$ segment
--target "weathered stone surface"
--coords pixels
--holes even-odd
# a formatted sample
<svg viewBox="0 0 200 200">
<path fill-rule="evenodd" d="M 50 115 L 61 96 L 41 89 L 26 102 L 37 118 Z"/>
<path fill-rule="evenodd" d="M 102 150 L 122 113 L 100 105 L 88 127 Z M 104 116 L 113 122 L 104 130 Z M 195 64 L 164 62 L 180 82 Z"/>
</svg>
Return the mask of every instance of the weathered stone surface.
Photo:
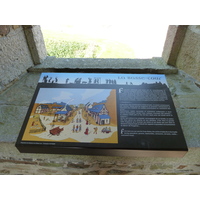
<svg viewBox="0 0 200 200">
<path fill-rule="evenodd" d="M 133 169 L 141 169 L 141 171 L 144 167 L 144 165 L 133 164 L 133 166 L 132 164 L 130 168 Z"/>
<path fill-rule="evenodd" d="M 73 162 L 69 162 L 67 165 L 68 168 L 88 168 L 91 166 L 88 164 L 83 163 L 85 162 L 76 162 L 78 163 Z"/>
<path fill-rule="evenodd" d="M 190 24 L 187 31 L 182 45 L 178 55 L 176 66 L 180 69 L 184 70 L 187 73 L 194 77 L 199 81 L 200 81 L 200 70 L 199 66 L 200 58 L 200 30 L 199 26 L 191 25 Z"/>
<path fill-rule="evenodd" d="M 2 169 L 1 171 L 0 169 L 0 174 L 3 175 L 11 174 L 10 173 L 10 171 L 6 169 Z"/>
<path fill-rule="evenodd" d="M 181 165 L 176 169 L 182 169 L 188 166 L 186 165 Z"/>
<path fill-rule="evenodd" d="M 99 171 L 95 170 L 96 171 L 92 171 L 84 172 L 83 175 L 99 175 L 101 173 Z"/>
<path fill-rule="evenodd" d="M 54 174 L 58 171 L 54 169 L 50 169 L 42 168 L 43 169 L 38 169 L 37 173 L 47 175 L 48 175 Z"/>
<path fill-rule="evenodd" d="M 142 174 L 200 174 L 200 160 L 199 156 L 200 152 L 200 148 L 196 148 L 190 149 L 188 154 L 183 158 L 143 158 L 109 157 L 103 156 L 99 157 L 93 156 L 77 156 L 63 155 L 33 154 L 29 154 L 19 153 L 16 149 L 12 143 L 1 143 L 0 148 L 0 174 L 52 174 L 81 175 L 121 175 L 129 174 L 127 175 Z M 102 162 L 104 164 L 109 164 L 108 168 L 100 168 Z M 70 167 L 67 165 L 70 164 Z"/>
<path fill-rule="evenodd" d="M 200 109 L 177 109 L 177 111 L 181 124 L 186 140 L 188 146 L 191 147 L 198 147 L 200 146 L 200 142 L 199 125 L 199 121 L 198 121 L 200 114 Z"/>
<path fill-rule="evenodd" d="M 40 166 L 51 167 L 63 167 L 63 163 L 39 163 Z"/>
<path fill-rule="evenodd" d="M 125 175 L 130 173 L 132 171 L 126 170 L 120 170 L 116 169 L 112 169 L 107 171 L 106 171 L 105 175 Z"/>
<path fill-rule="evenodd" d="M 12 27 L 14 30 L 20 27 L 20 25 L 12 25 Z"/>
<path fill-rule="evenodd" d="M 24 106 L 3 105 L 2 105 L 0 105 L 0 142 L 9 141 L 11 142 L 16 141 L 17 138 L 23 122 L 25 116 L 28 109 L 28 107 Z M 8 117 L 9 115 L 9 119 Z"/>
<path fill-rule="evenodd" d="M 30 67 L 34 66 L 32 59 L 24 33 L 22 26 L 16 25 L 10 26 L 2 25 L 4 26 L 0 26 L 0 36 L 5 36 L 6 34 L 6 37 L 0 37 L 0 88 L 0 92 L 7 88 L 11 83 L 17 79 L 19 79 L 22 74 L 26 73 L 26 70 Z M 39 58 L 40 64 L 46 57 L 46 51 L 42 33 L 41 34 L 40 26 L 34 26 L 33 29 L 33 40 L 35 41 Z"/>
<path fill-rule="evenodd" d="M 46 57 L 47 56 L 46 49 L 42 33 L 40 27 L 41 26 L 35 25 L 23 25 L 23 27 L 25 35 L 27 42 L 31 55 L 32 59 L 34 63 L 34 64 L 38 64 L 42 63 L 42 62 Z"/>
<path fill-rule="evenodd" d="M 167 64 L 174 66 L 176 66 L 176 63 L 179 52 L 180 49 L 184 39 L 188 26 L 186 25 L 172 25 L 168 27 L 167 37 L 165 42 L 164 49 L 162 55 Z"/>
<path fill-rule="evenodd" d="M 98 167 L 101 168 L 110 168 L 114 166 L 116 164 L 109 162 L 103 162 L 99 163 Z"/>
<path fill-rule="evenodd" d="M 1 142 L 5 141 L 9 141 L 11 142 L 16 141 L 18 135 L 25 117 L 32 98 L 40 75 L 38 74 L 32 74 L 32 76 L 29 76 L 29 74 L 27 74 L 21 78 L 21 81 L 16 82 L 16 84 L 11 87 L 4 92 L 3 95 L 0 95 L 0 138 Z"/>
<path fill-rule="evenodd" d="M 36 25 L 37 26 L 33 26 L 32 32 L 33 31 L 34 38 L 36 45 L 38 53 L 39 59 L 39 63 L 43 63 L 41 62 L 47 57 L 47 53 L 44 40 L 42 32 L 40 26 Z"/>
<path fill-rule="evenodd" d="M 10 31 L 10 26 L 8 25 L 0 25 L 0 36 L 6 36 Z"/>
<path fill-rule="evenodd" d="M 8 36 L 0 38 L 0 58 L 1 56 L 0 63 L 0 78 L 2 86 L 6 87 L 7 84 L 20 77 L 20 75 L 26 72 L 27 68 L 28 68 L 34 65 L 33 64 L 29 51 L 23 31 L 21 27 L 15 30 L 11 29 L 11 30 Z"/>
<path fill-rule="evenodd" d="M 189 109 L 198 109 L 200 108 L 200 104 L 199 100 L 200 96 L 200 89 L 196 84 L 196 80 L 192 77 L 188 75 L 184 72 L 183 71 L 179 71 L 179 74 L 175 75 L 169 75 L 167 76 L 167 80 L 171 94 L 173 98 L 176 108 Z"/>
<path fill-rule="evenodd" d="M 40 76 L 40 74 L 32 74 L 30 77 L 30 74 L 27 74 L 25 75 L 11 87 L 5 91 L 4 91 L 2 95 L 0 95 L 0 106 L 7 106 L 11 109 L 12 106 L 18 106 L 27 107 L 29 106 L 34 93 L 36 87 Z M 4 116 L 6 115 L 1 114 Z M 23 112 L 23 107 L 22 110 Z M 1 113 L 1 109 L 0 111 Z"/>
<path fill-rule="evenodd" d="M 165 62 L 163 62 L 162 58 L 144 59 L 105 59 L 83 58 L 63 58 L 47 57 L 45 61 L 41 64 L 34 67 L 28 68 L 29 72 L 46 72 L 44 71 L 53 72 L 98 72 L 107 73 L 105 72 L 114 73 L 153 73 L 172 74 L 176 74 L 178 71 L 178 69 L 165 64 Z"/>
<path fill-rule="evenodd" d="M 151 165 L 150 170 L 155 170 L 160 169 L 164 170 L 162 169 L 171 169 L 174 167 L 172 165 L 168 165 L 158 164 L 153 164 L 155 165 Z"/>
</svg>

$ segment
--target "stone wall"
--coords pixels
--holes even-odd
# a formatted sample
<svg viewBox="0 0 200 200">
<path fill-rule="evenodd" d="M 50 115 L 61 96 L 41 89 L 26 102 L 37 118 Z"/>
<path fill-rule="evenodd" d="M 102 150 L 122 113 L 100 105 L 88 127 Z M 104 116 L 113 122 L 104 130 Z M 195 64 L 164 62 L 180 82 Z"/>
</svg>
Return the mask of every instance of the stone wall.
<svg viewBox="0 0 200 200">
<path fill-rule="evenodd" d="M 39 60 L 37 64 L 43 63 L 41 62 L 46 58 L 47 54 L 47 53 L 45 45 L 43 36 L 40 26 L 33 26 L 32 30 L 33 32 L 35 42 L 36 46 L 38 52 Z"/>
<path fill-rule="evenodd" d="M 1 143 L 0 148 L 0 174 L 19 175 L 200 175 L 199 148 L 190 148 L 188 153 L 182 158 L 158 158 L 152 157 L 147 158 L 129 157 L 121 157 L 99 156 L 87 156 L 75 155 L 35 154 L 31 154 L 19 153 L 15 148 L 13 143 Z"/>
<path fill-rule="evenodd" d="M 30 41 L 36 46 L 34 52 L 38 53 L 38 58 L 39 62 L 37 64 L 42 62 L 46 57 L 46 51 L 44 43 L 42 34 L 39 26 L 30 26 L 32 33 L 32 38 L 27 39 L 26 32 L 24 26 L 16 25 L 1 25 L 0 28 L 0 92 L 1 92 L 11 85 L 15 80 L 19 79 L 22 74 L 26 73 L 27 69 L 31 67 L 35 64 L 33 57 L 33 53 L 31 50 L 32 46 L 29 45 Z"/>
<path fill-rule="evenodd" d="M 200 26 L 192 25 L 170 25 L 168 29 L 168 31 L 163 51 L 162 56 L 162 57 L 168 65 L 170 65 L 178 68 L 179 69 L 183 70 L 187 73 L 195 78 L 196 78 L 196 80 L 200 81 L 200 65 L 199 67 L 200 59 Z"/>
<path fill-rule="evenodd" d="M 31 56 L 26 40 L 22 26 L 3 26 L 2 28 L 1 26 L 0 36 L 1 34 L 0 41 L 0 92 L 6 88 L 11 82 L 20 77 L 21 74 L 25 72 L 30 67 L 34 65 Z"/>
<path fill-rule="evenodd" d="M 43 37 L 40 26 L 36 25 L 23 25 L 23 27 L 25 35 L 27 42 L 32 58 L 34 64 L 37 65 L 37 64 L 41 64 L 46 57 L 47 55 L 46 49 Z"/>
<path fill-rule="evenodd" d="M 176 66 L 180 69 L 184 70 L 185 72 L 189 74 L 195 78 L 199 81 L 200 81 L 200 26 L 191 25 L 189 26 L 188 27 L 185 36 L 177 58 Z"/>
</svg>

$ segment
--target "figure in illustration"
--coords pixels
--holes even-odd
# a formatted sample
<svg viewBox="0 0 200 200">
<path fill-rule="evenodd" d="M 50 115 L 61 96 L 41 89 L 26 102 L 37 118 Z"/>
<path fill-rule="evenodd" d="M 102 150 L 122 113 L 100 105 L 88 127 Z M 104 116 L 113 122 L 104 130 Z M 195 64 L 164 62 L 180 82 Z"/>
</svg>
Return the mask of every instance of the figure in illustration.
<svg viewBox="0 0 200 200">
<path fill-rule="evenodd" d="M 52 78 L 51 76 L 48 81 L 50 83 Z"/>
<path fill-rule="evenodd" d="M 97 134 L 97 132 L 98 128 L 96 127 L 95 126 L 93 134 Z"/>
<path fill-rule="evenodd" d="M 76 132 L 78 132 L 79 128 L 78 124 L 76 127 Z"/>
<path fill-rule="evenodd" d="M 79 126 L 79 133 L 81 130 L 81 123 Z"/>
<path fill-rule="evenodd" d="M 87 127 L 84 133 L 86 135 L 90 134 L 89 133 L 89 128 Z"/>
<path fill-rule="evenodd" d="M 74 134 L 75 130 L 75 125 L 73 125 L 72 133 L 73 132 Z"/>
<path fill-rule="evenodd" d="M 74 82 L 76 84 L 80 84 L 81 83 L 81 79 L 83 78 L 76 78 Z"/>
<path fill-rule="evenodd" d="M 92 78 L 88 78 L 89 80 L 88 84 L 91 84 L 92 82 Z"/>
</svg>

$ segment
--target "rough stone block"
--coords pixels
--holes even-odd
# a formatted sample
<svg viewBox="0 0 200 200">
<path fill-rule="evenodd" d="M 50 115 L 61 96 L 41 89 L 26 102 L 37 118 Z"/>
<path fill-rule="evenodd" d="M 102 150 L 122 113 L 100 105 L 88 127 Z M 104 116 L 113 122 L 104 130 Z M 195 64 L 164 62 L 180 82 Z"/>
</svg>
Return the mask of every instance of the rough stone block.
<svg viewBox="0 0 200 200">
<path fill-rule="evenodd" d="M 199 81 L 200 81 L 200 70 L 199 66 L 200 58 L 200 30 L 199 26 L 190 25 L 187 31 L 182 45 L 178 56 L 176 66 L 180 69 L 184 70 L 185 72 L 189 74 L 195 78 Z"/>
<path fill-rule="evenodd" d="M 180 48 L 181 48 L 183 40 L 184 40 L 185 34 L 187 30 L 188 25 L 172 25 L 170 26 L 169 26 L 167 35 L 165 43 L 164 48 L 162 55 L 163 59 L 165 60 L 167 64 L 174 66 L 176 66 L 176 63 Z"/>
<path fill-rule="evenodd" d="M 34 64 L 38 64 L 42 63 L 42 61 L 46 58 L 47 54 L 45 45 L 42 32 L 41 31 L 40 26 L 24 25 L 23 27 L 27 42 Z"/>
<path fill-rule="evenodd" d="M 6 36 L 10 31 L 10 26 L 8 25 L 0 25 L 0 36 Z"/>
<path fill-rule="evenodd" d="M 155 170 L 162 169 L 160 170 L 167 169 L 171 169 L 174 167 L 172 165 L 168 165 L 158 164 L 153 164 L 155 165 L 151 165 L 150 170 Z"/>
<path fill-rule="evenodd" d="M 19 28 L 15 30 L 11 29 L 9 33 L 6 37 L 0 38 L 0 84 L 2 88 L 3 89 L 9 85 L 12 81 L 18 79 L 22 74 L 26 72 L 26 71 L 29 67 L 33 66 L 33 64 L 29 50 L 27 44 L 22 28 Z"/>
<path fill-rule="evenodd" d="M 115 169 L 111 169 L 105 172 L 107 173 L 104 174 L 109 175 L 125 175 L 130 173 L 132 171 L 126 170 L 121 170 Z"/>
<path fill-rule="evenodd" d="M 200 114 L 200 109 L 177 109 L 177 111 L 179 118 L 184 134 L 184 135 L 186 139 L 187 145 L 190 147 L 198 147 L 200 146 L 200 142 L 199 125 L 199 121 L 198 121 Z"/>
</svg>

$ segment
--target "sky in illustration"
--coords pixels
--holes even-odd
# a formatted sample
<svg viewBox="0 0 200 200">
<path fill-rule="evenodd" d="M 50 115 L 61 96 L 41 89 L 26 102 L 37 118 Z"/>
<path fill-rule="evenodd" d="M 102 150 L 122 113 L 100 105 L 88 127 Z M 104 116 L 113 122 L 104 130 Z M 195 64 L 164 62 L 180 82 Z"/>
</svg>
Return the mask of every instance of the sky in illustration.
<svg viewBox="0 0 200 200">
<path fill-rule="evenodd" d="M 63 102 L 72 105 L 87 104 L 85 103 L 92 102 L 90 103 L 96 102 L 98 103 L 107 99 L 107 98 L 110 94 L 111 89 L 81 89 L 59 88 L 41 88 L 38 94 L 35 102 L 38 103 L 51 103 L 56 102 L 58 103 Z"/>
<path fill-rule="evenodd" d="M 116 83 L 119 84 L 125 85 L 126 84 L 132 82 L 133 85 L 140 85 L 144 82 L 145 83 L 154 83 L 159 82 L 167 84 L 166 80 L 165 75 L 159 74 L 161 75 L 155 74 L 122 74 L 96 73 L 42 73 L 40 78 L 39 82 L 44 82 L 43 78 L 46 76 L 48 76 L 47 81 L 50 79 L 51 82 L 53 80 L 55 84 L 56 77 L 58 79 L 57 83 L 65 84 L 67 79 L 68 79 L 68 82 L 66 83 L 74 83 L 77 78 L 81 78 L 81 83 L 87 84 L 89 82 L 89 78 L 91 79 L 91 83 L 94 83 L 95 79 L 97 80 L 98 78 L 99 82 L 97 83 L 102 84 L 106 84 L 106 80 L 116 80 Z"/>
</svg>

